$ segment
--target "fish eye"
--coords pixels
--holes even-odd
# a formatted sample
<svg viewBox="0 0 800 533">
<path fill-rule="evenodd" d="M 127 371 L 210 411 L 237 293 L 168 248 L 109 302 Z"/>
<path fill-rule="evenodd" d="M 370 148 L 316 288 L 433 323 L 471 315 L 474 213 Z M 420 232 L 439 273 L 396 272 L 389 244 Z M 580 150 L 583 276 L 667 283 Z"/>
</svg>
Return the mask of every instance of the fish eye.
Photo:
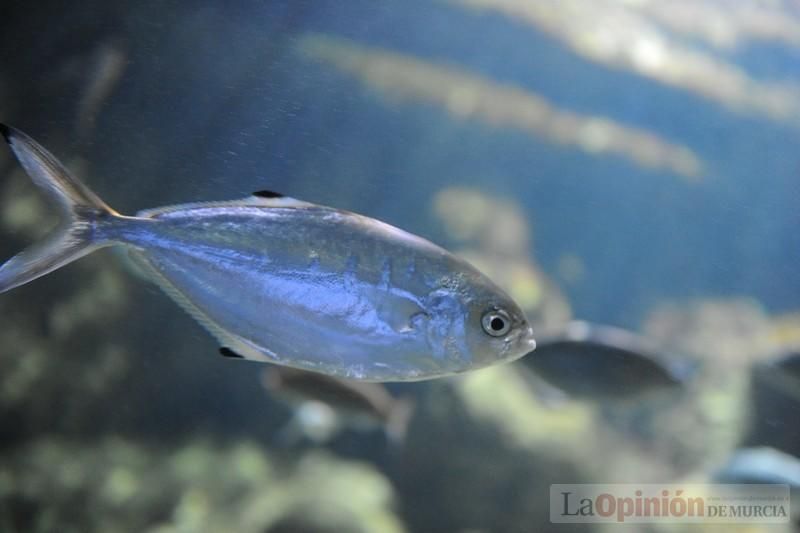
<svg viewBox="0 0 800 533">
<path fill-rule="evenodd" d="M 506 335 L 511 328 L 511 320 L 507 313 L 501 310 L 490 310 L 483 315 L 481 321 L 482 326 L 485 332 L 490 335 L 496 337 L 500 337 Z"/>
</svg>

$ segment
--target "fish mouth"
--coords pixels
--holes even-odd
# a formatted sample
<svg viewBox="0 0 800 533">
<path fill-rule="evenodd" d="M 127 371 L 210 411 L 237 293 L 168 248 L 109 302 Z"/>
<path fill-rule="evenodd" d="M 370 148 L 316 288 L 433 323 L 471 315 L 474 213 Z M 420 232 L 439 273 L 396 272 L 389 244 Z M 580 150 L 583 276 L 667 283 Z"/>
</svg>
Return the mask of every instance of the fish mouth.
<svg viewBox="0 0 800 533">
<path fill-rule="evenodd" d="M 536 348 L 537 344 L 534 338 L 533 337 L 529 337 L 527 342 L 528 346 L 528 351 L 534 351 Z"/>
<path fill-rule="evenodd" d="M 518 359 L 526 355 L 535 349 L 537 345 L 533 335 L 533 329 L 530 327 L 518 330 L 515 334 L 508 337 L 505 340 L 503 352 L 504 359 L 511 361 Z"/>
<path fill-rule="evenodd" d="M 532 351 L 536 349 L 537 344 L 534 338 L 534 334 L 533 329 L 532 327 L 528 327 L 527 332 L 527 339 L 528 351 Z"/>
</svg>

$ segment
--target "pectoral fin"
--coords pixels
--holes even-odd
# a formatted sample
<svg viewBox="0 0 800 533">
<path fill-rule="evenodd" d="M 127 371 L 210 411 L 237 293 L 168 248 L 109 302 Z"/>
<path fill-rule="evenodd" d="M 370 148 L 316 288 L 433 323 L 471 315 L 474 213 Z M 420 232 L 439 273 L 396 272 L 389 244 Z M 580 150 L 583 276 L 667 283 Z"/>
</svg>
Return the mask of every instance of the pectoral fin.
<svg viewBox="0 0 800 533">
<path fill-rule="evenodd" d="M 410 298 L 404 297 L 396 297 L 392 298 L 384 298 L 376 309 L 379 319 L 390 327 L 394 331 L 400 333 L 408 333 L 419 327 L 428 317 L 428 315 L 418 302 Z"/>
</svg>

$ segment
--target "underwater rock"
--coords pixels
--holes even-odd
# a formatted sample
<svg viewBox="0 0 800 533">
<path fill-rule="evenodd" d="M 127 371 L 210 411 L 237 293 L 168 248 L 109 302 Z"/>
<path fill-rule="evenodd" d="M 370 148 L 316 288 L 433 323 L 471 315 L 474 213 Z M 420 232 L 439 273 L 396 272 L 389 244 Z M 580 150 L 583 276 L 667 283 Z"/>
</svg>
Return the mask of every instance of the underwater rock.
<svg viewBox="0 0 800 533">
<path fill-rule="evenodd" d="M 543 402 L 540 391 L 520 373 L 516 363 L 431 383 L 411 424 L 405 446 L 399 453 L 398 465 L 392 470 L 403 507 L 403 517 L 414 531 L 501 531 L 516 532 L 549 531 L 549 485 L 556 483 L 664 482 L 677 476 L 667 449 L 660 456 L 609 424 L 602 411 L 593 403 L 565 401 L 554 407 Z M 583 525 L 574 531 L 595 531 L 590 525 Z"/>
<path fill-rule="evenodd" d="M 550 483 L 568 483 L 588 479 L 575 460 L 584 453 L 581 444 L 592 440 L 591 408 L 574 403 L 559 410 L 551 410 L 541 405 L 527 383 L 517 375 L 513 364 L 470 373 L 462 378 L 449 378 L 431 384 L 411 424 L 405 445 L 399 452 L 398 464 L 393 470 L 403 506 L 402 515 L 413 531 L 496 531 L 515 532 L 546 531 L 550 528 L 548 491 Z"/>
<path fill-rule="evenodd" d="M 721 364 L 714 370 L 717 375 L 740 372 L 754 362 L 768 357 L 775 352 L 776 344 L 770 337 L 773 329 L 770 317 L 759 303 L 751 299 L 731 298 L 700 300 L 683 305 L 673 304 L 664 304 L 653 310 L 645 320 L 643 330 L 653 341 L 703 361 L 716 361 Z"/>
<path fill-rule="evenodd" d="M 793 312 L 773 317 L 771 320 L 769 336 L 769 343 L 777 348 L 777 352 L 784 352 L 794 350 L 800 350 L 800 312 Z"/>
<path fill-rule="evenodd" d="M 159 533 L 235 531 L 239 533 L 278 531 L 305 516 L 304 523 L 320 524 L 318 518 L 334 529 L 316 529 L 322 531 L 372 532 L 400 533 L 405 530 L 391 510 L 393 491 L 387 481 L 371 467 L 363 463 L 339 460 L 322 452 L 307 453 L 302 457 L 274 457 L 250 442 L 222 446 L 196 440 L 178 448 L 164 448 L 119 438 L 107 438 L 91 443 L 43 437 L 3 455 L 0 461 L 0 529 L 6 532 L 112 532 L 135 531 Z"/>
<path fill-rule="evenodd" d="M 656 412 L 643 408 L 629 424 L 629 430 L 647 438 L 654 448 L 673 455 L 677 465 L 686 470 L 701 467 L 731 453 L 740 443 L 752 421 L 749 387 L 751 364 L 771 358 L 777 346 L 770 338 L 773 327 L 770 318 L 762 306 L 750 299 L 731 298 L 700 300 L 681 305 L 665 304 L 654 309 L 644 321 L 643 331 L 653 342 L 667 350 L 684 355 L 697 363 L 697 370 L 684 395 Z"/>
<path fill-rule="evenodd" d="M 475 243 L 481 250 L 500 255 L 524 255 L 531 243 L 531 237 L 528 219 L 517 202 L 489 195 L 475 188 L 453 186 L 440 190 L 434 197 L 432 203 L 433 212 L 444 224 L 447 235 L 457 241 Z"/>
<path fill-rule="evenodd" d="M 578 403 L 569 403 L 555 410 L 543 405 L 539 394 L 516 368 L 519 363 L 503 366 L 491 372 L 485 371 L 477 372 L 470 376 L 454 379 L 452 385 L 458 397 L 463 403 L 466 410 L 475 421 L 491 427 L 507 441 L 515 446 L 534 450 L 561 441 L 573 442 L 581 438 L 591 425 L 592 407 Z"/>
</svg>

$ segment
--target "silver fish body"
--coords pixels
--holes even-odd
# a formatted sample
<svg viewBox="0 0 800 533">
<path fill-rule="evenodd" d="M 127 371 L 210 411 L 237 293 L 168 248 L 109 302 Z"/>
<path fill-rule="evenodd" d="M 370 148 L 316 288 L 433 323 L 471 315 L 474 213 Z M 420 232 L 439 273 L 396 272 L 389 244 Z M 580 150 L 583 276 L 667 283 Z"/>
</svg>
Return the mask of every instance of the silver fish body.
<svg viewBox="0 0 800 533">
<path fill-rule="evenodd" d="M 342 377 L 372 381 L 403 381 L 438 377 L 516 359 L 535 348 L 531 328 L 518 306 L 497 286 L 464 261 L 424 239 L 368 217 L 266 193 L 235 201 L 180 205 L 144 211 L 133 217 L 119 216 L 65 170 L 52 155 L 19 131 L 6 127 L 2 130 L 13 150 L 33 179 L 61 205 L 68 222 L 43 244 L 22 252 L 0 267 L 0 292 L 20 285 L 102 246 L 123 245 L 152 278 L 223 344 L 224 353 Z"/>
</svg>

